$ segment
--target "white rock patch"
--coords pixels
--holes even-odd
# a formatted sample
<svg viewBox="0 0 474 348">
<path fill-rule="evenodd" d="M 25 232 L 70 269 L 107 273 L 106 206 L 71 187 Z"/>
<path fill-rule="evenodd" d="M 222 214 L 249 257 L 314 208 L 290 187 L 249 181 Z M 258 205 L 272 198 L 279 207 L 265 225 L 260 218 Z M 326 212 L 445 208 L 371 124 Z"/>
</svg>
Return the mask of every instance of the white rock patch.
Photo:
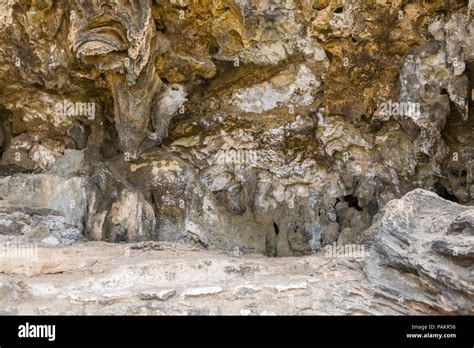
<svg viewBox="0 0 474 348">
<path fill-rule="evenodd" d="M 201 287 L 197 288 L 192 288 L 186 289 L 180 294 L 184 297 L 193 297 L 210 295 L 217 294 L 223 291 L 224 290 L 220 287 Z"/>
<path fill-rule="evenodd" d="M 321 86 L 321 82 L 305 64 L 299 66 L 296 76 L 286 76 L 290 72 L 285 72 L 274 78 L 269 82 L 258 84 L 246 89 L 234 92 L 231 103 L 237 106 L 241 111 L 246 112 L 261 113 L 276 108 L 277 106 L 290 104 L 306 106 L 310 105 L 314 100 L 313 91 Z M 293 78 L 293 83 L 278 84 L 282 76 L 285 80 Z"/>
</svg>

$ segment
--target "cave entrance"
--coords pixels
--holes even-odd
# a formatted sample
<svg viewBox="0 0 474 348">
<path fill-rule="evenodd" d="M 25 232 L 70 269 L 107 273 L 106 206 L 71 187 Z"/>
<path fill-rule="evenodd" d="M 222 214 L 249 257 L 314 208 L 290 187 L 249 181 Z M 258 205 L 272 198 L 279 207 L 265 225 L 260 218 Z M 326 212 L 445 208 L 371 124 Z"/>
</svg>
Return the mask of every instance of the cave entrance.
<svg viewBox="0 0 474 348">
<path fill-rule="evenodd" d="M 346 195 L 345 197 L 344 195 L 344 200 L 347 204 L 348 202 L 348 206 L 354 208 L 358 211 L 362 211 L 363 209 L 363 208 L 359 206 L 358 198 L 356 196 L 350 195 Z"/>
<path fill-rule="evenodd" d="M 439 182 L 437 183 L 436 183 L 434 188 L 436 193 L 437 194 L 444 199 L 451 201 L 451 202 L 460 203 L 460 202 L 457 197 L 453 194 L 449 193 L 447 189 Z"/>
</svg>

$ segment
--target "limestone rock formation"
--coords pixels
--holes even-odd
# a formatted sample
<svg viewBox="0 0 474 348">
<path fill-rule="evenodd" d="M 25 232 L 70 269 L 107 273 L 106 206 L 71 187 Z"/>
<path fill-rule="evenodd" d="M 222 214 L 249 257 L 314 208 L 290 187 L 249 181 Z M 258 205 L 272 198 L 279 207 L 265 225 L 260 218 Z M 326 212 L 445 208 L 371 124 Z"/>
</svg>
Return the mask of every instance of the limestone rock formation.
<svg viewBox="0 0 474 348">
<path fill-rule="evenodd" d="M 375 241 L 374 259 L 412 269 L 437 292 L 437 281 L 448 287 L 443 298 L 417 294 L 426 311 L 462 312 L 472 289 L 463 271 L 450 283 L 430 274 L 435 271 L 416 257 L 443 262 L 452 272 L 470 259 L 442 259 L 441 253 L 472 243 L 468 232 L 471 215 L 461 215 L 463 207 L 474 205 L 474 31 L 473 2 L 466 0 L 433 1 L 393 0 L 161 0 L 33 1 L 11 0 L 0 3 L 0 237 L 60 247 L 89 240 L 119 243 L 159 242 L 188 243 L 241 255 L 255 253 L 275 257 L 312 255 L 334 245 L 360 245 L 379 225 L 383 211 L 396 210 L 391 202 L 413 191 L 403 202 L 418 207 L 415 199 L 437 201 L 421 188 L 452 202 L 459 216 L 449 215 L 452 235 L 434 224 L 437 242 L 400 256 L 405 263 L 395 263 L 397 239 L 411 242 L 426 240 L 424 226 L 410 230 L 385 226 Z M 395 275 L 377 280 L 381 289 L 397 284 Z M 381 266 L 376 261 L 367 273 L 377 275 Z M 395 305 L 393 312 L 417 310 Z M 153 292 L 141 297 L 167 297 Z"/>
<path fill-rule="evenodd" d="M 2 4 L 0 59 L 2 63 L 0 103 L 2 152 L 1 172 L 8 176 L 45 174 L 57 162 L 70 161 L 71 151 L 83 150 L 83 158 L 73 174 L 89 185 L 86 204 L 76 202 L 84 218 L 78 226 L 83 236 L 112 241 L 153 240 L 183 241 L 194 235 L 202 244 L 263 251 L 270 255 L 298 255 L 312 252 L 331 242 L 356 243 L 377 212 L 389 201 L 415 188 L 431 189 L 444 197 L 465 204 L 473 203 L 472 60 L 473 24 L 466 1 L 437 2 L 420 4 L 415 2 L 307 1 L 140 1 L 135 4 L 123 1 L 67 2 L 61 0 L 28 3 L 12 1 Z M 182 168 L 165 173 L 155 167 L 168 159 Z M 71 174 L 53 172 L 60 182 Z M 19 205 L 33 206 L 27 199 Z M 123 217 L 128 208 L 134 213 Z"/>
<path fill-rule="evenodd" d="M 359 251 L 351 248 L 334 249 L 328 244 L 323 252 L 301 257 L 266 258 L 256 254 L 224 253 L 220 251 L 210 251 L 202 246 L 178 243 L 150 242 L 119 244 L 96 242 L 78 243 L 60 248 L 42 246 L 34 250 L 34 257 L 19 259 L 11 253 L 0 266 L 0 303 L 4 314 L 78 314 L 219 315 L 320 314 L 344 315 L 377 314 L 459 314 L 470 315 L 474 314 L 473 271 L 474 207 L 463 206 L 443 199 L 431 192 L 419 189 L 388 203 L 376 217 L 375 223 L 363 234 L 364 246 Z"/>
</svg>

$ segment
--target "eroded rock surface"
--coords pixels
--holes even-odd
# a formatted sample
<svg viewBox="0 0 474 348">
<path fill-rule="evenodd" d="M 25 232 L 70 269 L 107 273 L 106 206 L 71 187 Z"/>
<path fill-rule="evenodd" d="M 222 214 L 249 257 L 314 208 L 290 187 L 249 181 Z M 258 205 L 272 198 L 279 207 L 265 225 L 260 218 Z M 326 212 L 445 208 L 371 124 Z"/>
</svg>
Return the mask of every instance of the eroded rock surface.
<svg viewBox="0 0 474 348">
<path fill-rule="evenodd" d="M 474 262 L 473 258 L 474 238 L 474 227 L 473 223 L 474 207 L 463 206 L 441 199 L 433 193 L 422 190 L 414 190 L 401 199 L 392 201 L 385 206 L 378 221 L 372 226 L 370 232 L 375 233 L 374 248 L 371 257 L 367 259 L 365 269 L 369 280 L 382 295 L 405 304 L 410 307 L 442 313 L 472 314 L 474 306 Z"/>
<path fill-rule="evenodd" d="M 243 254 L 236 252 L 210 251 L 201 244 L 158 242 L 145 242 L 124 244 L 97 242 L 84 242 L 57 246 L 26 243 L 23 237 L 1 237 L 0 252 L 4 261 L 0 265 L 0 302 L 3 314 L 73 314 L 194 315 L 231 314 L 236 315 L 303 314 L 335 315 L 376 314 L 474 314 L 473 280 L 473 207 L 467 207 L 444 200 L 429 191 L 414 190 L 401 199 L 390 201 L 377 217 L 376 223 L 364 233 L 364 245 L 360 247 L 326 245 L 323 250 L 310 256 L 269 258 L 261 254 Z"/>
<path fill-rule="evenodd" d="M 365 230 L 375 230 L 385 206 L 415 189 L 426 189 L 465 207 L 474 205 L 474 119 L 473 114 L 474 38 L 472 1 L 351 0 L 171 1 L 166 0 L 32 1 L 11 0 L 0 3 L 0 236 L 59 247 L 83 240 L 134 243 L 143 241 L 189 243 L 239 254 L 255 253 L 281 257 L 312 255 L 331 245 L 361 245 Z M 410 263 L 396 265 L 413 269 L 435 289 L 438 281 L 448 288 L 440 298 L 420 294 L 416 300 L 425 304 L 421 312 L 462 312 L 472 291 L 463 271 L 453 283 L 427 274 L 436 271 L 409 254 Z M 438 241 L 417 251 L 434 262 L 452 262 L 434 256 L 472 242 L 467 234 L 471 218 L 460 213 L 450 217 L 454 234 L 445 235 L 444 225 L 432 224 Z M 391 240 L 376 239 L 374 259 L 397 258 L 388 248 L 400 238 L 415 241 L 427 239 L 423 227 L 412 233 L 394 226 Z M 150 290 L 142 298 L 165 298 L 169 294 Z M 446 266 L 453 272 L 470 257 Z M 396 281 L 395 274 L 390 281 L 380 278 L 381 288 Z M 430 195 L 414 191 L 424 201 Z"/>
<path fill-rule="evenodd" d="M 124 245 L 99 242 L 88 242 L 66 247 L 38 247 L 36 259 L 11 259 L 0 265 L 0 302 L 3 314 L 89 314 L 170 315 L 220 315 L 321 314 L 386 314 L 419 313 L 412 309 L 408 310 L 396 302 L 373 296 L 370 285 L 363 274 L 361 260 L 328 258 L 323 254 L 294 258 L 271 259 L 258 255 L 235 256 L 180 244 L 154 242 Z"/>
</svg>

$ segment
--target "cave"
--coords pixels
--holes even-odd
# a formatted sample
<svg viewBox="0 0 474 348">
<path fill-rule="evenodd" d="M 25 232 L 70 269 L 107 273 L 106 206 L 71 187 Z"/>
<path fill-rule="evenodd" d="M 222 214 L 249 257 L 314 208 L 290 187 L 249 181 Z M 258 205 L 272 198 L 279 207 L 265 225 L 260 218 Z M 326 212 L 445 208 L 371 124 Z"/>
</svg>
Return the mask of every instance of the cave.
<svg viewBox="0 0 474 348">
<path fill-rule="evenodd" d="M 354 0 L 278 1 L 154 1 L 150 0 L 46 1 L 0 1 L 0 313 L 11 315 L 305 315 L 473 315 L 471 244 L 474 210 L 474 92 L 473 1 L 372 1 Z"/>
</svg>

